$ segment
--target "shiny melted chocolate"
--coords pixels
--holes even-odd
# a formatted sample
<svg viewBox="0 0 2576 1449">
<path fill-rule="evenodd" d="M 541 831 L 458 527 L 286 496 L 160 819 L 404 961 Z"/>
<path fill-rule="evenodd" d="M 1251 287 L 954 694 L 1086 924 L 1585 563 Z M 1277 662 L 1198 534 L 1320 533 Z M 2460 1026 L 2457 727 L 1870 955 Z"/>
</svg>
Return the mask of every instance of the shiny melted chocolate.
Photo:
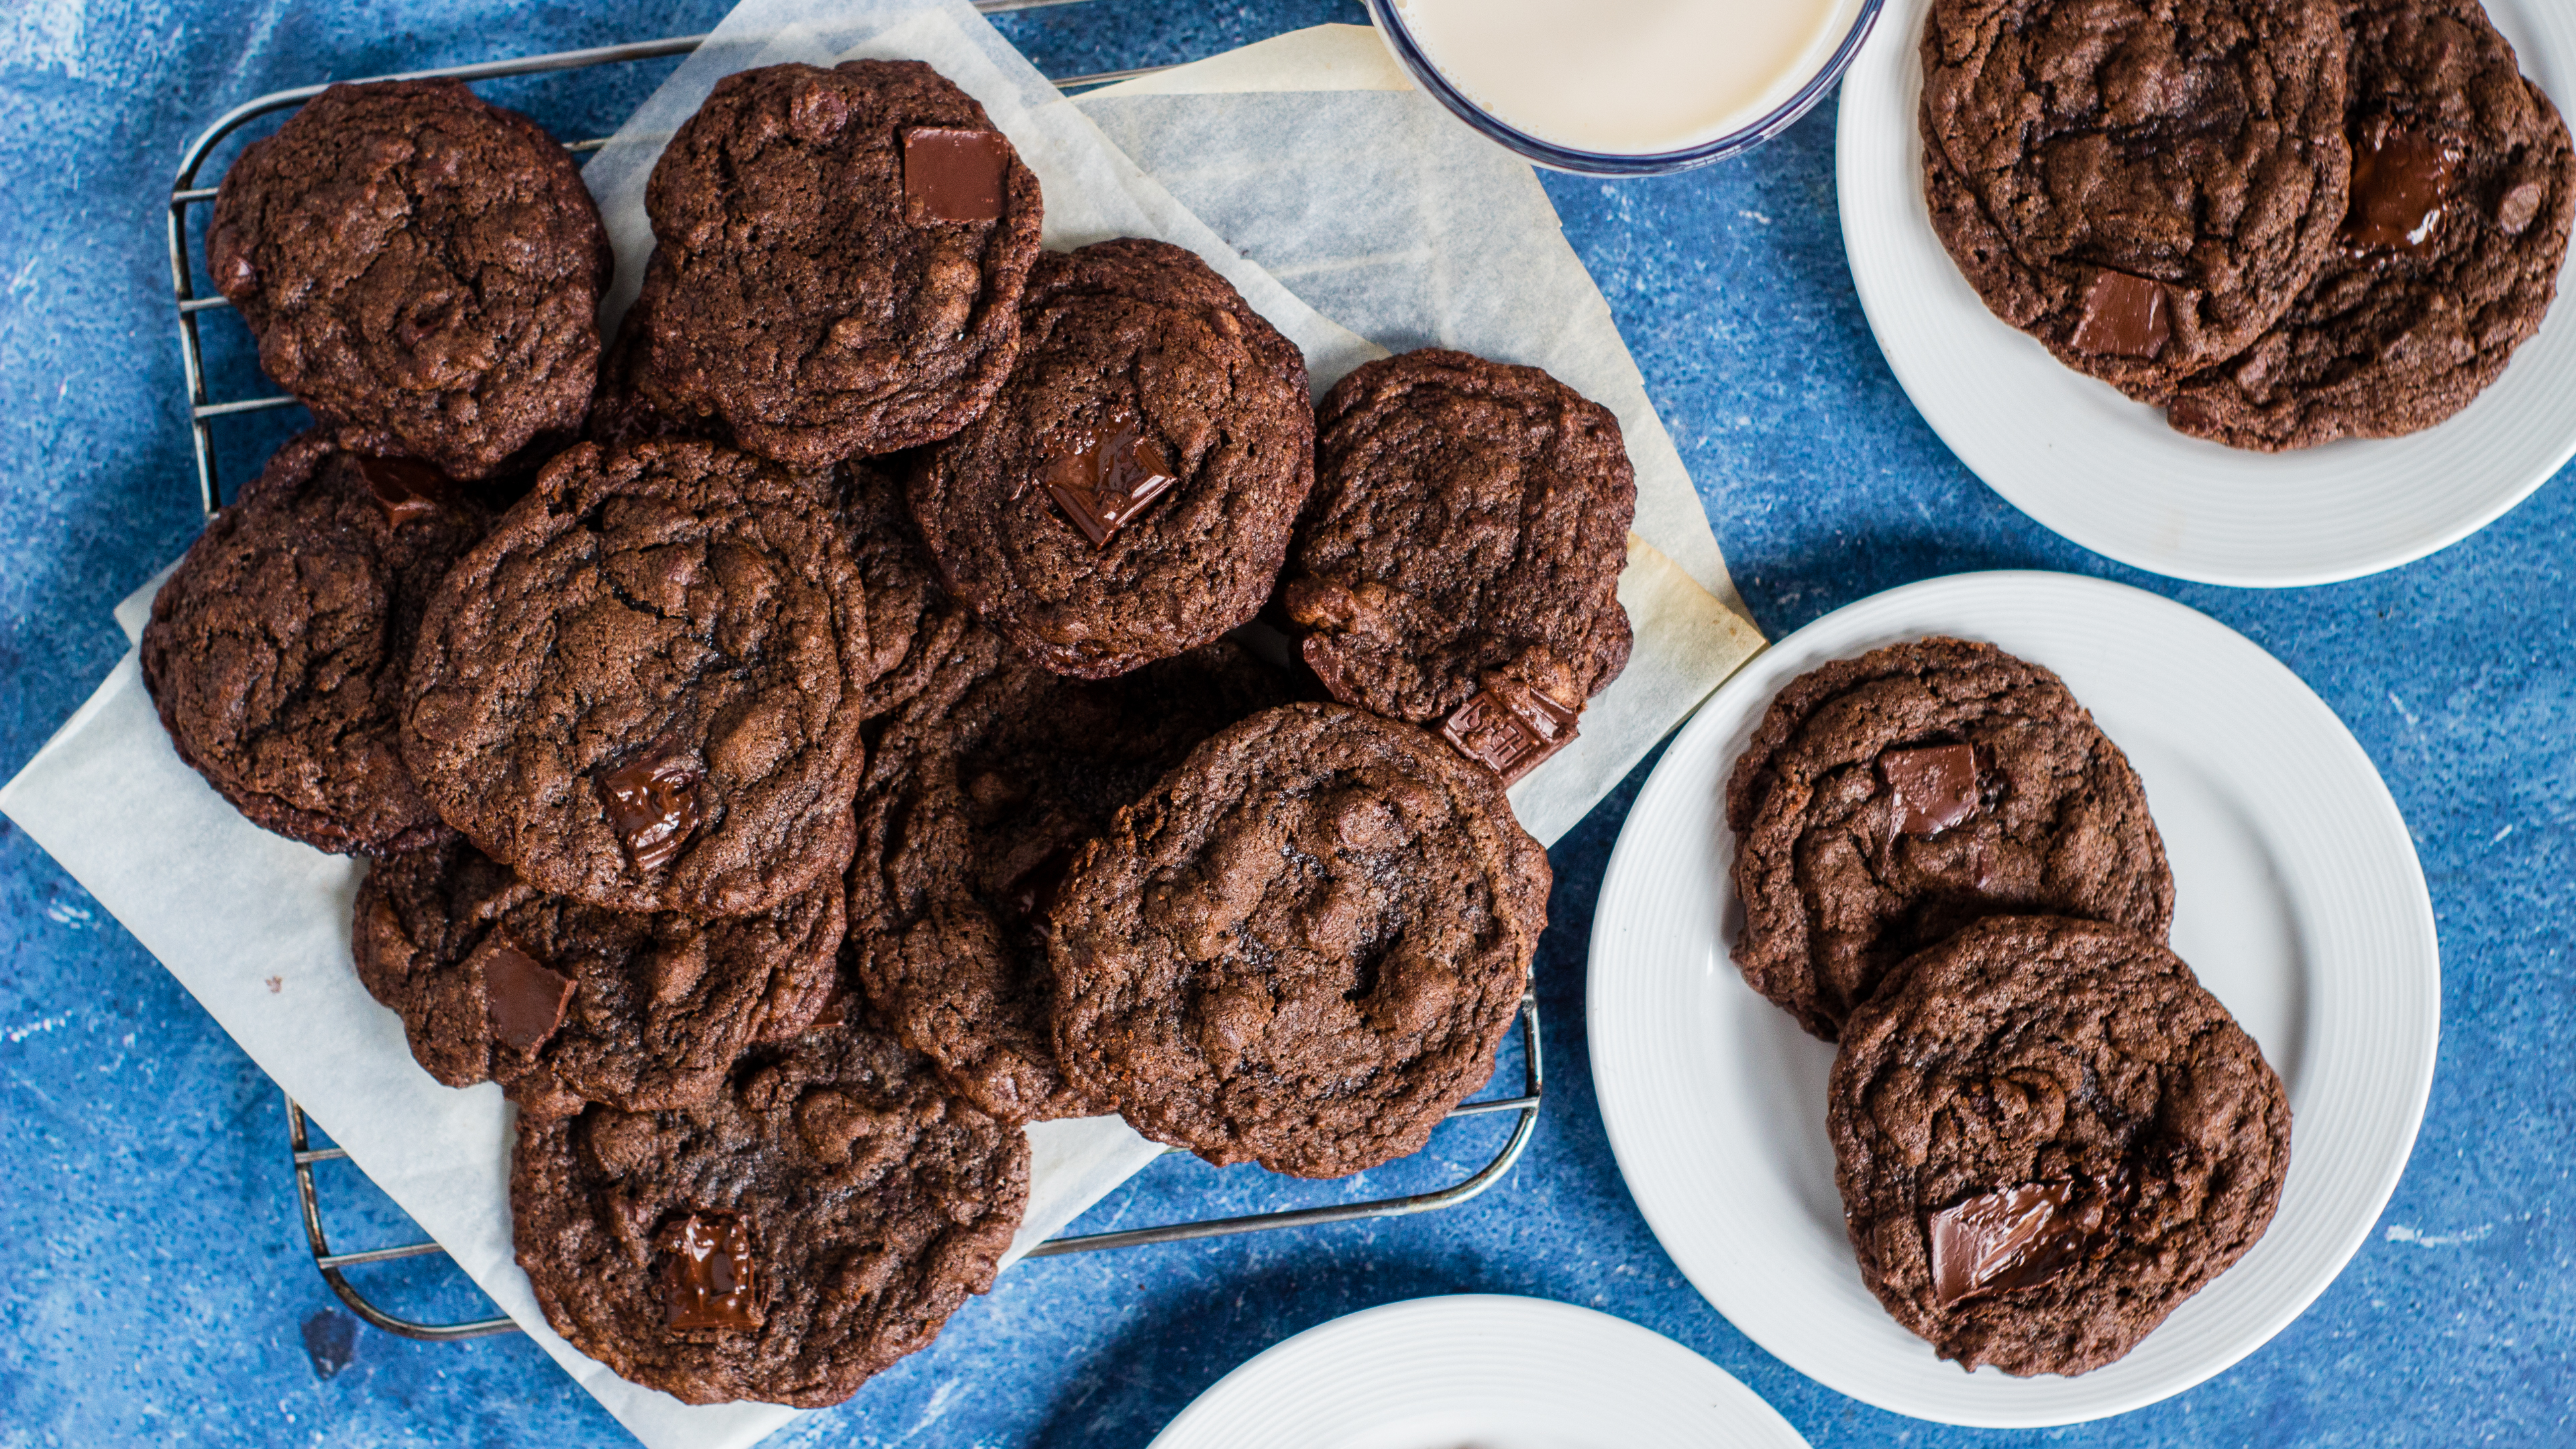
<svg viewBox="0 0 2576 1449">
<path fill-rule="evenodd" d="M 1946 1309 L 1972 1297 L 2015 1290 L 2045 1282 L 2078 1260 L 2093 1234 L 2080 1220 L 2075 1185 L 2069 1180 L 2004 1188 L 1964 1199 L 1928 1216 L 1933 1292 L 1938 1306 Z"/>
<path fill-rule="evenodd" d="M 1122 416 L 1079 436 L 1072 450 L 1048 457 L 1043 486 L 1064 514 L 1095 547 L 1104 546 L 1116 531 L 1135 518 L 1179 480 L 1161 446 L 1140 432 L 1133 418 Z"/>
<path fill-rule="evenodd" d="M 2070 344 L 2080 352 L 2154 360 L 2172 335 L 2166 288 L 2158 281 L 2104 268 L 2096 275 L 2085 296 L 2083 313 Z"/>
<path fill-rule="evenodd" d="M 903 177 L 907 222 L 917 225 L 929 222 L 985 222 L 999 219 L 1004 214 L 1006 181 L 1011 149 L 1008 141 L 998 132 L 944 127 L 915 127 L 903 133 Z"/>
<path fill-rule="evenodd" d="M 1897 831 L 1902 835 L 1930 836 L 1959 825 L 1975 813 L 1981 801 L 1974 748 L 1966 743 L 1888 750 L 1877 761 L 1878 772 L 1892 792 Z"/>
<path fill-rule="evenodd" d="M 732 1330 L 758 1327 L 755 1315 L 754 1258 L 748 1229 L 736 1215 L 715 1213 L 688 1213 L 665 1224 L 655 1241 L 664 1256 L 662 1273 L 668 1328 L 675 1330 Z"/>
<path fill-rule="evenodd" d="M 487 1019 L 494 1039 L 522 1053 L 531 1054 L 558 1029 L 576 987 L 574 979 L 553 970 L 504 937 L 493 936 L 476 951 L 485 997 Z"/>
<path fill-rule="evenodd" d="M 1441 735 L 1466 757 L 1494 771 L 1508 787 L 1576 738 L 1578 711 L 1567 708 L 1549 696 L 1517 680 L 1499 679 L 1489 684 L 1451 714 L 1440 726 Z"/>
<path fill-rule="evenodd" d="M 2428 248 L 2446 212 L 2462 153 L 2418 135 L 2390 128 L 2371 139 L 2354 138 L 2349 210 L 2342 229 L 2343 240 L 2355 250 L 2390 249 L 2419 253 Z"/>
<path fill-rule="evenodd" d="M 701 820 L 697 791 L 703 773 L 689 757 L 666 744 L 599 778 L 597 784 L 611 827 L 618 833 L 637 869 L 658 870 L 676 856 Z"/>
<path fill-rule="evenodd" d="M 412 459 L 363 456 L 358 459 L 358 468 L 371 496 L 391 529 L 437 515 L 444 505 L 449 492 L 446 479 L 434 469 Z"/>
</svg>

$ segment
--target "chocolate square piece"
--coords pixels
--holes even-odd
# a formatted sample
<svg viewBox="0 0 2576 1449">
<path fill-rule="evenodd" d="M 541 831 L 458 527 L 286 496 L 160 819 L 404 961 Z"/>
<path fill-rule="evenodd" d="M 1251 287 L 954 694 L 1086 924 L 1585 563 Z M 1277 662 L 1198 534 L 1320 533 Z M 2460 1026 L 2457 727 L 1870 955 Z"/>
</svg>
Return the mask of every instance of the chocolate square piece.
<svg viewBox="0 0 2576 1449">
<path fill-rule="evenodd" d="M 444 505 L 448 494 L 446 479 L 434 469 L 412 459 L 368 456 L 360 457 L 358 467 L 371 495 L 390 527 L 398 529 L 405 524 L 436 516 Z"/>
<path fill-rule="evenodd" d="M 1103 546 L 1118 529 L 1134 519 L 1178 480 L 1172 465 L 1158 444 L 1140 434 L 1133 419 L 1121 418 L 1084 436 L 1074 451 L 1049 458 L 1045 483 L 1050 497 L 1095 547 Z"/>
<path fill-rule="evenodd" d="M 681 1331 L 750 1329 L 759 1326 L 754 1311 L 753 1254 L 746 1225 L 733 1214 L 689 1213 L 670 1221 L 657 1236 L 656 1244 L 664 1253 L 663 1282 L 668 1328 Z"/>
<path fill-rule="evenodd" d="M 1878 757 L 1878 772 L 1893 792 L 1898 833 L 1908 835 L 1932 835 L 1960 824 L 1976 812 L 1980 799 L 1974 748 L 1963 743 L 1886 751 Z"/>
<path fill-rule="evenodd" d="M 978 222 L 998 220 L 1003 215 L 1007 171 L 1011 156 L 1010 142 L 997 132 L 947 127 L 915 127 L 903 133 L 906 220 L 916 225 L 928 222 Z"/>
<path fill-rule="evenodd" d="M 703 776 L 696 763 L 667 742 L 598 779 L 598 788 L 610 822 L 639 869 L 654 870 L 672 861 L 701 820 L 696 790 Z"/>
<path fill-rule="evenodd" d="M 2355 139 L 2349 209 L 2342 231 L 2345 241 L 2355 249 L 2387 248 L 2419 253 L 2429 246 L 2443 216 L 2462 153 L 2413 134 L 2390 129 L 2374 140 Z"/>
<path fill-rule="evenodd" d="M 2153 280 L 2105 268 L 2098 272 L 2085 297 L 2082 316 L 2070 342 L 2078 351 L 2151 360 L 2159 356 L 2171 335 L 2165 286 Z"/>
<path fill-rule="evenodd" d="M 468 965 L 483 982 L 487 1017 L 493 1038 L 522 1053 L 532 1053 L 559 1028 L 576 982 L 527 954 L 513 942 L 496 934 L 486 939 Z"/>
<path fill-rule="evenodd" d="M 2001 1189 L 1959 1201 L 1930 1215 L 1927 1223 L 1934 1292 L 1939 1305 L 1947 1307 L 1974 1296 L 2033 1286 L 2055 1275 L 2079 1256 L 2090 1233 L 2071 1207 L 2074 1185 L 2063 1181 Z"/>
<path fill-rule="evenodd" d="M 1450 715 L 1441 726 L 1441 735 L 1463 754 L 1497 773 L 1508 787 L 1576 738 L 1577 712 L 1519 681 L 1506 679 L 1488 685 Z"/>
</svg>

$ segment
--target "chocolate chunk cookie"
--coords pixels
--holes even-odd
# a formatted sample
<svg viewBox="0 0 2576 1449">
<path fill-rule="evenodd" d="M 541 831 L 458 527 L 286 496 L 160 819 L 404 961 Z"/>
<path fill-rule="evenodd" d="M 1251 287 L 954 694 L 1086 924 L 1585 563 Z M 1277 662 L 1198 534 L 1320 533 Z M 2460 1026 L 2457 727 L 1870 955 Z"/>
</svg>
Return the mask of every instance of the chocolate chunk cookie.
<svg viewBox="0 0 2576 1449">
<path fill-rule="evenodd" d="M 2576 207 L 2576 159 L 2567 127 L 2546 96 L 2519 74 L 2514 52 L 2473 0 L 2360 0 L 2350 12 L 2349 139 L 2355 159 L 2351 201 L 2333 254 L 2291 311 L 2239 357 L 2183 382 L 2167 411 L 2172 427 L 2234 446 L 2267 450 L 2307 447 L 2341 437 L 2393 437 L 2441 423 L 2492 383 L 2550 307 Z"/>
<path fill-rule="evenodd" d="M 675 416 L 660 410 L 642 390 L 641 378 L 647 364 L 651 342 L 650 310 L 640 300 L 630 307 L 600 361 L 597 386 L 583 427 L 583 438 L 607 448 L 667 438 L 695 438 L 730 443 L 720 418 L 710 415 Z"/>
<path fill-rule="evenodd" d="M 976 628 L 880 739 L 857 804 L 860 839 L 850 873 L 850 962 L 870 1002 L 907 1045 L 928 1054 L 973 1104 L 1008 1121 L 1113 1111 L 1114 1102 L 1070 1085 L 1058 1069 L 1049 1021 L 1055 983 L 1043 934 L 1044 910 L 1073 855 L 1207 736 L 1287 697 L 1281 676 L 1225 639 L 1108 682 L 1072 681 L 1021 662 L 991 632 Z"/>
<path fill-rule="evenodd" d="M 1129 237 L 1039 259 L 1022 303 L 1021 356 L 989 413 L 934 450 L 911 482 L 911 510 L 948 587 L 1031 659 L 1056 672 L 1099 679 L 1190 650 L 1251 619 L 1269 596 L 1313 475 L 1313 412 L 1302 355 L 1191 252 L 1160 242 Z"/>
<path fill-rule="evenodd" d="M 2181 377 L 2241 352 L 2290 308 L 2331 252 L 2345 213 L 2352 157 L 2343 137 L 2346 44 L 2339 5 L 2319 0 L 1934 0 L 1921 44 L 1924 81 L 1919 116 L 1933 229 L 1994 314 L 2042 341 L 2065 364 L 2158 402 Z"/>
<path fill-rule="evenodd" d="M 2172 921 L 2173 881 L 2136 772 L 2054 674 L 1987 645 L 1934 636 L 1825 665 L 1792 681 L 1773 702 L 1729 776 L 1724 806 L 1737 843 L 1732 876 L 1747 917 L 1733 954 L 1748 983 L 1828 1042 L 1897 961 L 1983 915 L 2050 913 L 2110 920 L 2161 938 Z"/>
<path fill-rule="evenodd" d="M 548 435 L 568 436 L 582 425 L 601 348 L 594 311 L 613 262 L 598 212 L 567 152 L 526 116 L 483 102 L 458 81 L 428 80 L 335 85 L 305 105 L 272 136 L 249 145 L 224 177 L 205 244 L 212 280 L 257 336 L 263 369 L 354 451 L 414 456 L 459 479 L 501 472 Z"/>
<path fill-rule="evenodd" d="M 1018 336 L 1020 292 L 1040 245 L 1040 184 L 977 102 L 921 62 L 856 60 L 828 70 L 795 63 L 740 72 L 722 79 L 659 159 L 646 198 L 657 244 L 641 291 L 652 341 L 640 384 L 658 408 L 678 418 L 714 414 L 743 448 L 811 467 L 945 438 L 982 411 L 1010 368 Z"/>
<path fill-rule="evenodd" d="M 424 618 L 404 700 L 402 750 L 424 792 L 449 823 L 537 888 L 612 910 L 730 916 L 776 909 L 818 877 L 844 868 L 854 833 L 848 810 L 864 760 L 857 729 L 870 666 L 862 584 L 822 485 L 761 460 L 702 441 L 657 441 L 609 452 L 587 443 L 564 453 L 447 579 Z"/>
<path fill-rule="evenodd" d="M 1848 1234 L 1867 1284 L 1897 1321 L 1967 1369 L 1990 1363 L 2016 1375 L 2083 1373 L 2115 1361 L 2252 1246 L 2273 1217 L 2290 1159 L 2291 1120 L 2282 1084 L 2251 1038 L 2160 942 L 2122 927 L 2060 917 L 2003 917 L 1983 920 L 1907 962 L 1889 987 L 1853 1013 L 1832 1071 L 1828 1117 Z"/>
<path fill-rule="evenodd" d="M 231 505 L 218 514 L 156 597 L 139 649 L 143 677 L 177 752 L 245 816 L 265 828 L 332 852 L 379 852 L 411 849 L 436 835 L 438 817 L 405 768 L 396 739 L 403 675 L 426 603 L 452 564 L 485 532 L 488 516 L 441 477 L 418 463 L 350 454 L 317 429 L 288 442 Z"/>
<path fill-rule="evenodd" d="M 1570 716 L 1618 675 L 1628 657 L 1632 636 L 1617 590 L 1636 502 L 1633 473 L 1615 417 L 1537 368 L 1502 365 L 1459 352 L 1425 349 L 1365 364 L 1332 389 L 1319 409 L 1316 486 L 1295 533 L 1281 596 L 1305 660 L 1336 698 L 1394 718 L 1431 726 L 1454 717 L 1483 690 L 1537 692 Z M 1477 756 L 1514 778 L 1538 762 L 1536 751 L 1501 757 Z M 1570 727 L 1549 737 L 1550 751 L 1574 737 Z"/>
<path fill-rule="evenodd" d="M 623 1377 L 698 1404 L 750 1399 L 807 1407 L 840 1403 L 875 1373 L 928 1344 L 969 1294 L 986 1291 L 1027 1205 L 1029 1150 L 1024 1135 L 948 1098 L 928 1065 L 889 1040 L 846 1024 L 751 1052 L 718 1095 L 689 1108 L 638 1114 L 595 1105 L 568 1117 L 521 1113 L 510 1188 L 517 1256 L 553 1329 Z"/>
<path fill-rule="evenodd" d="M 843 463 L 837 471 L 841 524 L 866 592 L 870 684 L 863 697 L 863 734 L 873 739 L 883 725 L 930 682 L 943 663 L 965 652 L 988 657 L 992 641 L 971 647 L 966 635 L 978 631 L 971 611 L 939 587 L 908 510 L 902 485 L 887 473 L 863 463 Z"/>
<path fill-rule="evenodd" d="M 1118 1108 L 1137 1130 L 1221 1164 L 1248 1160 L 1303 1177 L 1345 1176 L 1419 1149 L 1446 1112 L 1487 1079 L 1526 985 L 1552 878 L 1544 851 L 1515 822 L 1497 781 L 1423 731 L 1336 704 L 1293 704 L 1256 715 L 1210 739 L 1076 858 L 1051 914 L 1057 1054 L 1069 1081 Z"/>
<path fill-rule="evenodd" d="M 683 1106 L 713 1095 L 744 1048 L 759 1038 L 795 1034 L 819 1012 L 835 983 L 835 962 L 845 925 L 839 883 L 823 878 L 774 912 L 706 922 L 675 914 L 633 915 L 601 910 L 538 891 L 449 831 L 434 845 L 377 861 L 358 893 L 352 943 L 359 978 L 376 999 L 401 1014 L 414 1057 L 429 1074 L 451 1087 L 497 1079 L 523 1099 L 560 1093 L 633 1111 Z"/>
</svg>

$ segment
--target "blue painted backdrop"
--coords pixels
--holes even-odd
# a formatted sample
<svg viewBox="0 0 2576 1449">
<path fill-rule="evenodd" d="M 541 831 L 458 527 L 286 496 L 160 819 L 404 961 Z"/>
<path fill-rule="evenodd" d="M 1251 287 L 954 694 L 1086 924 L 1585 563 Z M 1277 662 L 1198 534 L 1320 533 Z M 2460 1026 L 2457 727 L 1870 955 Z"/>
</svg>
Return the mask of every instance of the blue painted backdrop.
<svg viewBox="0 0 2576 1449">
<path fill-rule="evenodd" d="M 2441 1065 L 2415 1157 L 2382 1222 L 2336 1285 L 2270 1345 L 2196 1391 L 2117 1421 L 2033 1434 L 1963 1431 L 1898 1419 L 1829 1393 L 1757 1350 L 1683 1284 L 1633 1208 L 1604 1142 L 1582 1047 L 1583 955 L 1598 882 L 1635 780 L 1554 850 L 1558 884 L 1537 974 L 1555 1051 L 1541 1135 L 1508 1183 L 1463 1210 L 1422 1218 L 1027 1264 L 959 1315 L 944 1338 L 788 1443 L 1137 1445 L 1228 1368 L 1283 1337 L 1353 1309 L 1432 1292 L 1524 1292 L 1607 1309 L 1679 1338 L 1742 1377 L 1819 1445 L 2570 1443 L 2576 1310 L 2568 925 L 2576 899 L 2575 490 L 2565 475 L 2485 533 L 2420 563 L 2362 582 L 2275 594 L 2178 585 L 2111 565 L 2040 530 L 1976 482 L 1932 435 L 1890 376 L 1854 298 L 1838 235 L 1830 104 L 1751 158 L 1677 178 L 1610 185 L 1552 176 L 1547 185 L 1629 339 L 1758 620 L 1775 637 L 1864 594 L 1949 571 L 2025 566 L 2102 574 L 2173 595 L 2251 635 L 2322 693 L 2389 779 L 2428 872 L 2445 955 Z M 0 822 L 0 1446 L 140 1443 L 619 1445 L 618 1427 L 522 1339 L 421 1346 L 355 1327 L 312 1271 L 293 1220 L 280 1096 L 183 993 L 44 853 Z M 569 4 L 15 0 L 0 23 L 0 775 L 16 771 L 124 650 L 108 607 L 181 550 L 197 528 L 161 237 L 164 198 L 181 145 L 226 108 L 265 91 L 327 79 L 704 30 L 721 0 L 634 4 L 609 17 Z M 1253 0 L 1217 6 L 1102 0 L 1001 22 L 1051 75 L 1193 59 L 1292 27 L 1363 17 L 1349 0 Z M 1317 1190 L 1173 1162 L 1101 1208 L 1094 1222 L 1311 1199 Z M 602 135 L 666 73 L 653 63 L 577 80 L 487 86 L 564 134 Z M 368 1271 L 385 1297 L 420 1314 L 477 1314 L 479 1298 L 436 1260 Z M 409 1229 L 352 1171 L 326 1166 L 325 1188 L 347 1241 L 397 1242 Z M 242 478 L 284 423 L 229 429 L 227 472 Z M 1464 1162 L 1490 1141 L 1452 1127 L 1438 1151 Z M 255 386 L 231 344 L 218 357 L 237 387 Z"/>
</svg>

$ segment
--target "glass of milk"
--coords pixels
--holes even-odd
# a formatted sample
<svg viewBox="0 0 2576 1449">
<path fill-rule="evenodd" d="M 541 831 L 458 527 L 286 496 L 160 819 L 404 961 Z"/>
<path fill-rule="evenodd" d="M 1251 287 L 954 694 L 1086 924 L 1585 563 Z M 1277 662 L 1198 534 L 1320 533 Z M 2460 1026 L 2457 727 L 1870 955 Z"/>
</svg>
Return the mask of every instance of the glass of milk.
<svg viewBox="0 0 2576 1449">
<path fill-rule="evenodd" d="M 1591 175 L 1649 174 L 1681 170 L 1741 153 L 1794 123 L 1832 87 L 1867 36 L 1883 0 L 1366 0 L 1380 36 L 1421 86 L 1469 125 L 1542 166 Z"/>
</svg>

